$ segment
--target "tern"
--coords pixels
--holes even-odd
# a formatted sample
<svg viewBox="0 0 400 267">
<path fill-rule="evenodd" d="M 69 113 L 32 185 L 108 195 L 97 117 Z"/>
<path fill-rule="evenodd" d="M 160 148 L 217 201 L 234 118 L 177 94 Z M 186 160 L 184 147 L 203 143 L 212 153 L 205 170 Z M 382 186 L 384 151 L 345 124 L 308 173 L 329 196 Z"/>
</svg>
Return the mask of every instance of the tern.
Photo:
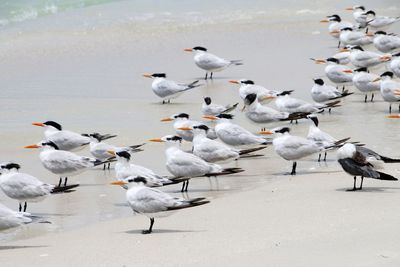
<svg viewBox="0 0 400 267">
<path fill-rule="evenodd" d="M 378 75 L 371 73 L 368 72 L 367 68 L 359 68 L 354 70 L 353 83 L 353 85 L 363 93 L 365 93 L 365 97 L 364 101 L 366 104 L 367 100 L 367 97 L 368 93 L 371 93 L 371 102 L 373 102 L 374 96 L 374 92 L 380 90 L 380 82 L 376 81 L 379 77 Z"/>
<path fill-rule="evenodd" d="M 340 30 L 340 35 L 339 39 L 342 44 L 345 45 L 367 45 L 373 43 L 373 34 L 371 33 L 366 33 L 352 30 L 354 29 L 350 27 L 345 27 Z"/>
<path fill-rule="evenodd" d="M 236 103 L 232 105 L 227 105 L 225 106 L 212 103 L 212 101 L 210 97 L 204 97 L 204 102 L 202 105 L 202 114 L 205 115 L 214 115 L 212 116 L 218 115 L 224 113 L 228 113 L 232 111 L 237 107 L 238 103 Z"/>
<path fill-rule="evenodd" d="M 239 168 L 227 168 L 225 169 L 219 165 L 207 162 L 195 155 L 183 151 L 179 148 L 182 138 L 178 136 L 167 135 L 161 138 L 152 139 L 149 141 L 156 142 L 166 142 L 166 149 L 165 151 L 167 160 L 166 161 L 166 167 L 169 172 L 177 178 L 182 178 L 207 177 L 224 175 L 237 173 L 244 171 Z M 181 192 L 187 191 L 189 182 L 189 179 L 183 182 L 182 188 Z"/>
<path fill-rule="evenodd" d="M 383 29 L 387 28 L 394 23 L 400 21 L 400 17 L 377 16 L 375 12 L 371 10 L 368 11 L 363 14 L 366 15 L 367 15 L 367 26 L 369 26 L 375 29 Z"/>
<path fill-rule="evenodd" d="M 399 112 L 400 110 L 400 83 L 392 79 L 393 77 L 393 72 L 387 71 L 380 75 L 381 76 L 377 78 L 373 81 L 375 82 L 381 80 L 380 85 L 380 91 L 382 96 L 384 100 L 385 101 L 389 103 L 389 113 L 391 113 L 392 109 L 392 103 L 399 104 Z"/>
<path fill-rule="evenodd" d="M 382 54 L 370 51 L 364 51 L 364 49 L 360 46 L 352 46 L 350 50 L 350 60 L 353 65 L 357 67 L 364 67 L 368 68 L 376 66 L 384 62 L 389 61 L 391 60 L 392 56 L 393 55 L 387 54 Z M 349 51 L 347 50 L 349 49 L 345 48 L 341 51 Z"/>
<path fill-rule="evenodd" d="M 335 14 L 334 15 L 328 16 L 326 17 L 329 19 L 324 19 L 319 22 L 324 23 L 329 23 L 328 29 L 330 35 L 338 39 L 339 39 L 340 33 L 340 30 L 343 28 L 349 27 L 350 28 L 354 28 L 355 26 L 351 23 L 346 21 L 342 21 L 341 17 L 339 15 Z M 338 46 L 339 48 L 341 43 L 340 40 L 339 40 Z"/>
<path fill-rule="evenodd" d="M 301 99 L 294 98 L 289 95 L 285 95 L 283 96 L 279 96 L 276 98 L 275 105 L 277 106 L 278 110 L 282 112 L 295 113 L 312 113 L 324 111 L 324 109 L 328 109 L 331 110 L 331 108 L 341 106 L 337 104 L 339 104 L 341 100 L 339 100 L 324 104 L 316 103 L 310 103 L 305 101 Z"/>
<path fill-rule="evenodd" d="M 393 59 L 391 61 L 389 65 L 389 69 L 398 77 L 400 78 L 400 53 L 398 53 L 393 55 Z"/>
<path fill-rule="evenodd" d="M 361 28 L 365 28 L 367 25 L 367 16 L 365 13 L 365 7 L 361 5 L 355 5 L 355 6 L 348 8 L 345 9 L 353 11 L 353 16 L 356 22 L 359 23 Z"/>
<path fill-rule="evenodd" d="M 400 37 L 399 37 L 395 35 L 387 34 L 386 32 L 382 31 L 377 31 L 374 33 L 374 37 L 375 35 L 373 42 L 377 50 L 384 53 L 392 53 L 398 51 L 400 48 Z"/>
<path fill-rule="evenodd" d="M 226 144 L 232 146 L 237 147 L 244 146 L 267 145 L 269 142 L 265 139 L 252 133 L 240 126 L 231 122 L 233 115 L 229 114 L 221 114 L 216 116 L 204 116 L 204 118 L 217 122 L 215 127 L 215 131 L 218 138 Z"/>
<path fill-rule="evenodd" d="M 192 89 L 200 86 L 199 81 L 197 80 L 193 82 L 188 84 L 178 83 L 174 81 L 166 79 L 166 73 L 155 73 L 153 74 L 143 74 L 144 77 L 151 78 L 153 79 L 152 85 L 152 89 L 155 94 L 162 99 L 162 104 L 169 103 L 171 99 L 175 99 L 185 92 Z"/>
<path fill-rule="evenodd" d="M 328 58 L 325 60 L 316 60 L 314 61 L 318 64 L 323 64 L 328 63 L 328 64 L 325 68 L 325 74 L 331 82 L 335 83 L 337 85 L 343 85 L 343 90 L 345 89 L 345 85 L 351 85 L 352 83 L 353 74 L 353 70 L 348 67 L 344 65 L 341 65 L 339 60 L 335 58 L 331 57 L 332 58 Z"/>
<path fill-rule="evenodd" d="M 17 212 L 12 210 L 1 204 L 0 205 L 0 230 L 5 230 L 23 225 L 24 224 L 28 224 L 32 222 L 32 219 L 28 216 L 30 215 L 29 213 L 21 212 Z"/>
<path fill-rule="evenodd" d="M 374 166 L 374 161 L 371 161 L 370 158 L 365 156 L 362 152 L 358 151 L 358 147 L 353 144 L 348 143 L 338 149 L 337 154 L 338 162 L 342 167 L 344 171 L 354 177 L 354 182 L 353 189 L 347 190 L 350 191 L 362 190 L 363 182 L 363 178 L 370 178 L 382 180 L 397 181 L 398 179 L 388 174 L 382 172 L 376 171 L 376 166 Z M 356 188 L 356 182 L 357 176 L 361 176 L 361 183 L 359 188 Z"/>
<path fill-rule="evenodd" d="M 208 73 L 210 72 L 210 79 L 213 79 L 213 73 L 221 71 L 232 65 L 243 65 L 242 60 L 227 60 L 210 53 L 208 53 L 206 48 L 198 46 L 195 47 L 183 49 L 185 50 L 183 51 L 190 52 L 195 52 L 194 61 L 197 66 L 202 69 L 206 71 L 205 78 L 206 81 L 208 77 Z"/>
<path fill-rule="evenodd" d="M 3 192 L 10 198 L 18 200 L 19 204 L 19 211 L 22 212 L 22 203 L 24 203 L 23 213 L 27 208 L 27 202 L 38 202 L 43 200 L 51 194 L 59 193 L 64 192 L 73 192 L 70 190 L 78 185 L 60 187 L 56 187 L 53 185 L 44 183 L 35 177 L 31 175 L 24 173 L 18 172 L 20 165 L 15 163 L 6 163 L 8 164 L 1 165 L 2 173 L 0 176 L 0 187 Z"/>
<path fill-rule="evenodd" d="M 333 100 L 345 97 L 349 95 L 353 94 L 353 92 L 349 92 L 346 90 L 343 92 L 338 91 L 335 87 L 330 85 L 326 85 L 322 79 L 314 79 L 314 84 L 311 90 L 311 94 L 312 98 L 315 102 L 322 103 Z"/>
<path fill-rule="evenodd" d="M 147 180 L 141 177 L 136 177 L 125 181 L 116 181 L 111 183 L 114 185 L 129 185 L 129 188 L 126 193 L 126 198 L 129 205 L 132 209 L 134 213 L 142 214 L 146 216 L 150 219 L 150 225 L 148 230 L 143 230 L 141 234 L 149 234 L 153 232 L 154 218 L 157 217 L 164 217 L 169 215 L 173 212 L 182 209 L 203 205 L 210 202 L 204 198 L 186 199 L 170 196 L 170 195 L 154 188 L 150 188 L 146 186 Z"/>
<path fill-rule="evenodd" d="M 90 143 L 90 138 L 81 134 L 66 130 L 63 130 L 61 125 L 59 123 L 52 121 L 47 121 L 42 123 L 38 122 L 31 123 L 33 125 L 42 127 L 46 128 L 44 133 L 46 141 L 50 141 L 57 145 L 57 147 L 61 150 L 71 151 L 75 151 L 80 150 Z M 111 138 L 116 137 L 116 135 L 111 135 L 108 134 L 104 135 L 100 135 L 101 139 L 104 140 Z"/>
<path fill-rule="evenodd" d="M 42 163 L 45 168 L 49 171 L 60 176 L 59 182 L 58 186 L 61 186 L 62 181 L 62 177 L 65 177 L 64 186 L 68 185 L 67 184 L 68 176 L 73 176 L 81 173 L 96 166 L 101 165 L 109 161 L 100 161 L 96 159 L 88 157 L 80 156 L 72 152 L 60 150 L 56 144 L 50 141 L 32 145 L 25 146 L 25 148 L 43 148 L 39 156 Z"/>
</svg>

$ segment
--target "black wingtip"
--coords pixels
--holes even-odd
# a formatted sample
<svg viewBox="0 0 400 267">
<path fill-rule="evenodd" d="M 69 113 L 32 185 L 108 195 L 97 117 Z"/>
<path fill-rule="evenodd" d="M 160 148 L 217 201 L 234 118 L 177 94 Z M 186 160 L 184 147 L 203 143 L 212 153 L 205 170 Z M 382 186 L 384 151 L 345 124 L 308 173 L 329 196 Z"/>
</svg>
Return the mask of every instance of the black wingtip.
<svg viewBox="0 0 400 267">
<path fill-rule="evenodd" d="M 79 186 L 79 184 L 72 184 L 70 185 L 62 186 L 58 186 L 54 187 L 52 191 L 51 190 L 51 194 L 64 193 L 69 193 L 74 191 L 75 190 L 70 190 Z"/>
</svg>

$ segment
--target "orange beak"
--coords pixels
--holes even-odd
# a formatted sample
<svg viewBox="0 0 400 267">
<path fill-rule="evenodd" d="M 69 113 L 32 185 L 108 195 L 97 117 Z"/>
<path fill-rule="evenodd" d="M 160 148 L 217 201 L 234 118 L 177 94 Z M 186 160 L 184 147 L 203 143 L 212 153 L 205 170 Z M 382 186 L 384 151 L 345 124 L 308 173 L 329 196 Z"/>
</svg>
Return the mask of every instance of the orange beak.
<svg viewBox="0 0 400 267">
<path fill-rule="evenodd" d="M 172 121 L 174 120 L 171 118 L 164 118 L 159 121 L 163 122 L 167 122 Z"/>
<path fill-rule="evenodd" d="M 339 52 L 349 52 L 350 50 L 346 48 L 343 48 L 339 49 Z"/>
<path fill-rule="evenodd" d="M 349 8 L 344 9 L 350 11 L 353 10 L 353 7 L 349 7 Z"/>
<path fill-rule="evenodd" d="M 142 75 L 144 76 L 142 77 L 152 78 L 152 75 L 148 73 L 146 73 Z"/>
<path fill-rule="evenodd" d="M 376 82 L 381 80 L 381 77 L 379 77 L 375 79 L 371 82 Z"/>
<path fill-rule="evenodd" d="M 187 52 L 191 52 L 194 50 L 191 48 L 185 48 L 184 51 Z"/>
<path fill-rule="evenodd" d="M 328 23 L 330 21 L 328 19 L 324 19 L 319 22 L 321 23 Z"/>
<path fill-rule="evenodd" d="M 121 185 L 129 184 L 127 182 L 123 181 L 114 181 L 109 184 L 114 185 L 118 185 L 123 186 Z"/>
<path fill-rule="evenodd" d="M 315 62 L 317 64 L 326 64 L 326 60 L 322 59 L 316 59 Z"/>
<path fill-rule="evenodd" d="M 107 154 L 108 153 L 112 155 L 115 155 L 116 154 L 115 151 L 109 150 L 107 150 Z"/>
<path fill-rule="evenodd" d="M 240 82 L 236 80 L 229 80 L 229 83 L 238 84 L 240 84 Z"/>
<path fill-rule="evenodd" d="M 187 131 L 194 130 L 192 128 L 186 127 L 179 127 L 181 128 L 177 128 L 177 130 Z"/>
<path fill-rule="evenodd" d="M 374 33 L 370 32 L 366 33 L 367 36 L 373 37 L 374 35 Z"/>
<path fill-rule="evenodd" d="M 380 57 L 380 61 L 384 61 L 383 62 L 391 60 L 391 55 L 384 55 Z"/>
<path fill-rule="evenodd" d="M 331 34 L 337 34 L 341 32 L 338 30 L 334 30 L 329 33 Z"/>
<path fill-rule="evenodd" d="M 207 116 L 203 116 L 203 118 L 211 120 L 217 120 L 218 118 L 214 116 L 213 116 L 205 115 Z"/>
<path fill-rule="evenodd" d="M 387 118 L 400 118 L 400 114 L 396 114 L 398 115 L 389 115 L 385 117 Z"/>
<path fill-rule="evenodd" d="M 35 122 L 31 124 L 35 126 L 45 127 L 45 124 L 39 122 Z"/>
<path fill-rule="evenodd" d="M 400 96 L 400 89 L 398 89 L 394 91 L 394 95 L 399 96 Z"/>
<path fill-rule="evenodd" d="M 276 98 L 273 96 L 269 96 L 271 95 L 262 97 L 262 100 L 270 100 Z"/>
<path fill-rule="evenodd" d="M 349 69 L 350 70 L 344 70 L 341 72 L 348 73 L 353 73 L 353 71 Z"/>
<path fill-rule="evenodd" d="M 155 138 L 153 139 L 148 140 L 151 142 L 165 142 L 160 138 Z"/>
<path fill-rule="evenodd" d="M 265 135 L 270 135 L 274 133 L 270 131 L 261 131 L 256 134 Z"/>
<path fill-rule="evenodd" d="M 31 145 L 30 145 L 23 147 L 26 148 L 40 148 L 40 146 L 35 144 Z"/>
</svg>

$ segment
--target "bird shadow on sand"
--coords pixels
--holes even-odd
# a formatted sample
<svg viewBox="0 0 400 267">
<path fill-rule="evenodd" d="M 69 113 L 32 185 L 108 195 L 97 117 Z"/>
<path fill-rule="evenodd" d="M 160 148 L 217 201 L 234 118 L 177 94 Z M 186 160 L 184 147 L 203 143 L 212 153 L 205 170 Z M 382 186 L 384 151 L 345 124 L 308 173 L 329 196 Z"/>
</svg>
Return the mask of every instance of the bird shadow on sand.
<svg viewBox="0 0 400 267">
<path fill-rule="evenodd" d="M 37 246 L 0 246 L 0 251 L 3 250 L 21 249 L 32 248 L 42 248 L 47 247 L 49 246 L 39 245 Z"/>
<path fill-rule="evenodd" d="M 213 77 L 212 79 L 208 78 L 209 79 L 205 80 L 205 76 L 200 76 L 202 77 L 194 77 L 191 79 L 198 80 L 206 82 L 212 82 L 214 80 L 228 80 L 237 79 L 237 77 L 227 76 L 221 76 Z"/>
<path fill-rule="evenodd" d="M 119 207 L 130 207 L 128 203 L 114 203 L 114 206 Z"/>
<path fill-rule="evenodd" d="M 399 190 L 400 188 L 392 187 L 363 187 L 363 189 L 361 190 L 352 191 L 348 189 L 352 189 L 350 188 L 339 188 L 335 190 L 340 192 L 357 193 L 366 193 L 370 192 L 381 193 L 386 193 L 391 194 L 396 192 L 388 191 L 389 190 Z"/>
<path fill-rule="evenodd" d="M 300 176 L 314 174 L 323 174 L 338 173 L 343 172 L 338 170 L 336 171 L 300 171 L 296 172 L 296 175 L 291 175 L 291 173 L 290 172 L 278 173 L 272 173 L 272 175 L 281 176 L 292 176 L 294 179 L 296 176 Z"/>
<path fill-rule="evenodd" d="M 36 216 L 40 218 L 51 217 L 68 217 L 73 216 L 76 214 L 69 213 L 69 214 L 53 213 L 32 213 L 33 216 Z"/>
<path fill-rule="evenodd" d="M 158 234 L 178 233 L 188 233 L 201 232 L 205 232 L 204 230 L 200 231 L 189 230 L 185 230 L 169 229 L 155 229 L 151 234 L 151 235 Z M 132 234 L 136 234 L 143 235 L 142 232 L 144 230 L 128 230 L 130 231 L 125 231 L 122 233 Z"/>
</svg>

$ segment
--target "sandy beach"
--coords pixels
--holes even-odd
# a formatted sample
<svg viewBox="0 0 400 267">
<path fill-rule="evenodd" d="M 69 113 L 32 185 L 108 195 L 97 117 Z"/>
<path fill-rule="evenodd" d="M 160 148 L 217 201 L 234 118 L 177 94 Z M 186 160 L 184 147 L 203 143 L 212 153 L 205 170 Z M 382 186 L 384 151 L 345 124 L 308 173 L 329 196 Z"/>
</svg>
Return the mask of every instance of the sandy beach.
<svg viewBox="0 0 400 267">
<path fill-rule="evenodd" d="M 323 66 L 314 64 L 309 57 L 330 57 L 336 50 L 337 42 L 327 34 L 326 26 L 319 23 L 320 19 L 333 12 L 343 14 L 349 21 L 352 15 L 343 10 L 351 1 L 335 5 L 322 2 L 314 10 L 308 1 L 305 9 L 297 5 L 285 10 L 284 16 L 272 15 L 269 10 L 248 14 L 242 6 L 233 17 L 213 17 L 213 21 L 185 21 L 158 23 L 157 17 L 148 21 L 119 21 L 114 17 L 126 15 L 134 4 L 122 1 L 73 10 L 9 25 L 0 33 L 0 69 L 2 74 L 0 96 L 1 141 L 0 162 L 15 161 L 22 165 L 22 170 L 50 183 L 57 183 L 59 178 L 42 168 L 37 151 L 24 151 L 23 146 L 43 140 L 43 130 L 30 125 L 35 121 L 56 120 L 67 129 L 83 133 L 94 131 L 117 134 L 112 144 L 127 145 L 143 143 L 149 139 L 173 133 L 172 124 L 159 122 L 161 118 L 182 112 L 188 113 L 195 119 L 201 119 L 201 104 L 203 96 L 211 96 L 216 103 L 241 103 L 236 86 L 227 82 L 232 79 L 249 78 L 269 88 L 294 91 L 293 96 L 311 101 L 312 78 L 323 77 Z M 327 162 L 317 163 L 317 154 L 298 162 L 298 175 L 290 176 L 291 163 L 279 158 L 270 146 L 263 157 L 241 160 L 223 166 L 244 168 L 245 172 L 216 179 L 194 179 L 187 194 L 180 194 L 180 184 L 162 188 L 166 192 L 182 197 L 208 197 L 210 204 L 177 212 L 169 217 L 156 220 L 153 235 L 142 235 L 141 230 L 149 226 L 145 216 L 132 216 L 132 210 L 126 205 L 125 190 L 109 185 L 114 179 L 114 171 L 92 170 L 70 179 L 82 185 L 74 193 L 51 196 L 42 202 L 31 204 L 28 211 L 51 222 L 51 224 L 32 224 L 0 234 L 0 248 L 1 266 L 68 266 L 341 266 L 398 266 L 400 262 L 399 224 L 400 220 L 400 183 L 365 179 L 363 191 L 347 192 L 354 180 L 342 171 L 334 152 L 329 153 Z M 364 95 L 350 87 L 356 93 L 344 100 L 341 107 L 328 114 L 319 114 L 320 128 L 338 138 L 350 137 L 387 156 L 400 158 L 398 138 L 399 120 L 387 119 L 388 105 L 377 95 L 375 103 L 364 103 Z M 202 78 L 204 73 L 194 65 L 192 55 L 183 52 L 183 48 L 204 45 L 212 52 L 227 58 L 243 59 L 245 64 L 216 74 L 213 81 L 201 80 L 202 86 L 163 106 L 151 90 L 149 80 L 142 77 L 143 73 L 166 72 L 171 79 L 187 82 Z M 167 175 L 163 144 L 146 143 L 143 152 L 133 155 L 134 163 L 148 167 L 158 173 Z M 289 125 L 295 135 L 306 136 L 310 122 L 304 120 L 295 125 L 276 123 L 267 126 Z M 259 126 L 252 124 L 237 109 L 234 122 L 254 132 L 259 131 Z M 380 12 L 389 15 L 398 15 L 399 9 L 394 1 L 386 1 L 377 7 Z M 400 164 L 385 164 L 385 172 L 400 178 Z M 1 193 L 0 202 L 15 210 L 18 203 Z M 391 32 L 400 33 L 399 23 L 391 27 Z M 86 148 L 78 154 L 90 155 Z M 383 65 L 376 73 L 380 74 L 386 69 Z M 184 143 L 184 148 L 190 149 L 190 143 Z M 370 6 L 378 5 L 367 1 Z"/>
</svg>

